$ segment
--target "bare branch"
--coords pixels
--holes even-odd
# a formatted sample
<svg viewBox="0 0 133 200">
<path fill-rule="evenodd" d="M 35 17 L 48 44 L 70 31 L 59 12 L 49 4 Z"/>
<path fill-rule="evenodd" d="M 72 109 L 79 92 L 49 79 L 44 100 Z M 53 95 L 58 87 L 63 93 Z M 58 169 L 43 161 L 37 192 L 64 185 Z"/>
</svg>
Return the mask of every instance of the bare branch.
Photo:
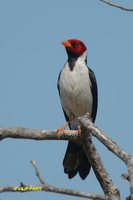
<svg viewBox="0 0 133 200">
<path fill-rule="evenodd" d="M 54 186 L 52 186 L 46 183 L 43 178 L 41 174 L 42 173 L 40 173 L 35 161 L 31 161 L 32 164 L 35 170 L 37 176 L 40 182 L 43 186 L 44 187 L 48 190 L 47 191 L 61 193 L 74 196 L 78 196 L 88 198 L 100 200 L 106 199 L 110 199 L 109 198 L 108 196 L 98 195 L 88 193 L 82 192 L 77 191 L 69 189 L 58 188 Z M 52 191 L 51 190 L 52 187 Z"/>
<path fill-rule="evenodd" d="M 86 153 L 88 159 L 91 164 L 92 167 L 97 179 L 99 182 L 105 194 L 106 195 L 110 197 L 110 199 L 117 200 L 121 199 L 120 198 L 120 193 L 116 186 L 113 183 L 111 178 L 105 168 L 103 164 L 99 154 L 95 146 L 92 142 L 91 140 L 86 140 L 86 141 L 82 146 L 84 150 Z"/>
<path fill-rule="evenodd" d="M 59 139 L 66 140 L 70 140 L 74 141 L 78 138 L 78 134 L 77 131 L 67 130 L 61 133 L 62 132 L 57 132 L 57 130 L 50 130 L 52 131 L 46 130 L 37 130 L 39 129 L 34 130 L 34 129 L 18 127 L 19 128 L 0 128 L 0 140 L 2 140 L 6 138 L 10 138 L 25 139 L 42 140 L 61 140 Z"/>
<path fill-rule="evenodd" d="M 89 118 L 90 116 L 87 114 L 82 117 L 79 117 L 79 120 L 81 124 L 84 128 L 85 129 L 89 132 L 100 141 L 112 152 L 117 156 L 127 165 L 128 169 L 128 171 L 130 179 L 130 195 L 132 200 L 133 198 L 133 157 L 131 156 L 122 149 L 113 141 L 104 133 L 93 124 Z"/>
<path fill-rule="evenodd" d="M 77 131 L 70 131 L 68 130 L 64 132 L 51 131 L 41 130 L 34 130 L 26 128 L 8 128 L 4 129 L 0 128 L 0 138 L 1 140 L 5 138 L 18 138 L 29 139 L 40 140 L 55 139 L 60 140 L 58 139 L 77 141 L 81 142 L 81 138 L 79 138 Z M 88 141 L 84 147 L 85 150 L 89 156 L 88 157 L 92 165 L 94 171 L 104 191 L 105 195 L 107 195 L 109 196 L 115 193 L 115 195 L 117 190 L 116 188 L 112 183 L 112 181 L 108 174 L 107 173 L 103 165 L 99 155 L 94 145 Z M 45 182 L 37 169 L 35 162 L 36 161 L 32 161 L 32 164 L 36 172 L 36 174 L 42 184 L 46 186 L 47 185 L 48 186 Z"/>
<path fill-rule="evenodd" d="M 125 162 L 126 165 L 128 161 L 130 158 L 131 160 L 131 156 L 118 146 L 116 142 L 112 141 L 108 136 L 107 134 L 106 134 L 101 130 L 97 127 L 95 127 L 97 126 L 90 121 L 92 120 L 89 120 L 89 115 L 87 114 L 82 117 L 79 117 L 80 123 L 81 121 L 82 126 L 84 126 L 85 130 L 86 128 L 88 132 L 92 132 L 90 133 L 95 137 L 101 142 L 112 152 L 117 156 L 124 162 Z"/>
<path fill-rule="evenodd" d="M 103 164 L 99 154 L 97 150 L 95 145 L 93 144 L 90 132 L 86 128 L 81 125 L 81 132 L 80 134 L 81 140 L 80 140 L 82 148 L 83 148 L 92 167 L 97 179 L 99 182 L 104 192 L 104 194 L 110 197 L 110 199 L 117 200 L 121 199 L 120 198 L 120 194 L 119 191 L 115 185 L 113 183 L 111 178 L 105 168 Z"/>
<path fill-rule="evenodd" d="M 104 191 L 105 195 L 109 194 L 109 190 L 106 191 L 105 188 L 106 183 L 109 181 L 107 188 L 110 188 L 112 191 L 111 195 L 112 194 L 120 195 L 116 193 L 119 193 L 115 186 L 112 183 L 112 181 L 105 170 L 100 158 L 96 150 L 95 146 L 91 145 L 92 141 L 90 143 L 90 133 L 99 140 L 111 151 L 121 159 L 127 166 L 130 179 L 130 186 L 131 196 L 133 196 L 133 158 L 129 155 L 123 150 L 113 141 L 104 133 L 99 129 L 88 119 L 88 115 L 86 115 L 82 117 L 79 117 L 79 120 L 85 131 L 88 135 L 88 139 L 84 141 L 81 140 L 83 139 L 79 137 L 78 132 L 79 131 L 73 131 L 67 130 L 64 132 L 58 132 L 55 130 L 51 131 L 41 130 L 34 130 L 26 128 L 0 128 L 0 138 L 1 140 L 7 138 L 21 138 L 25 139 L 42 140 L 60 140 L 58 139 L 65 140 L 69 140 L 74 141 L 78 143 L 80 143 L 87 155 L 88 159 L 92 165 L 94 171 Z M 104 172 L 104 177 L 102 173 L 101 175 L 99 169 L 96 168 L 100 167 Z M 103 179 L 104 178 L 106 179 L 105 183 Z"/>
<path fill-rule="evenodd" d="M 41 184 L 44 185 L 46 184 L 45 181 L 41 175 L 38 169 L 35 161 L 33 160 L 32 159 L 31 163 L 33 166 L 35 170 L 36 174 L 36 175 L 38 178 Z"/>
<path fill-rule="evenodd" d="M 133 11 L 133 8 L 129 8 L 124 6 L 122 6 L 118 4 L 114 3 L 111 1 L 103 0 L 99 0 L 102 2 L 114 7 L 121 9 L 125 11 Z"/>
<path fill-rule="evenodd" d="M 74 190 L 70 189 L 59 188 L 51 185 L 45 184 L 37 185 L 21 186 L 12 186 L 0 187 L 0 193 L 5 192 L 26 192 L 43 191 L 56 193 L 69 195 L 74 196 L 82 197 L 95 200 L 108 200 L 110 199 L 106 196 L 102 195 L 98 195 L 85 192 L 79 191 Z"/>
</svg>

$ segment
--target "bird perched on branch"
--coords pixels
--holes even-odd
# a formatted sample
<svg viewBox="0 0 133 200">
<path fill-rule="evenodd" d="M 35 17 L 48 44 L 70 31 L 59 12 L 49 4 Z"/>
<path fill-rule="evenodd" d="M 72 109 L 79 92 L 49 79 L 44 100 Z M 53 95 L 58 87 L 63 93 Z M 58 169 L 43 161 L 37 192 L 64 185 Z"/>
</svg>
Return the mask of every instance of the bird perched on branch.
<svg viewBox="0 0 133 200">
<path fill-rule="evenodd" d="M 68 60 L 61 71 L 59 75 L 58 82 L 58 89 L 62 107 L 66 120 L 69 124 L 69 128 L 72 130 L 77 130 L 79 125 L 77 117 L 84 115 L 88 112 L 90 115 L 93 122 L 95 121 L 97 110 L 98 95 L 97 94 L 97 85 L 95 75 L 93 71 L 87 66 L 87 49 L 84 43 L 77 39 L 69 39 L 69 40 L 62 42 L 66 50 L 68 56 Z M 88 160 L 86 155 L 83 150 L 80 146 L 73 142 L 69 141 L 65 156 L 63 161 L 64 171 L 68 176 L 69 178 L 73 178 L 78 172 L 81 179 L 85 179 L 89 173 L 91 166 Z"/>
</svg>

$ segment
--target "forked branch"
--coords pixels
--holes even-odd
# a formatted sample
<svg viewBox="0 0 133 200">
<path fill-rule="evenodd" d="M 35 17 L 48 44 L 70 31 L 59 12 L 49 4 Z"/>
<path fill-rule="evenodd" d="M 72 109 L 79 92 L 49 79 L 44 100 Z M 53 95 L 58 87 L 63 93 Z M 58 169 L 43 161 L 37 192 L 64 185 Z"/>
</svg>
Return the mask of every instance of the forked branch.
<svg viewBox="0 0 133 200">
<path fill-rule="evenodd" d="M 100 194 L 100 198 L 96 195 L 88 193 L 80 192 L 76 191 L 72 192 L 73 190 L 62 189 L 46 184 L 42 178 L 41 183 L 42 190 L 60 193 L 78 196 L 80 196 L 93 199 L 106 199 L 111 199 L 113 196 L 113 199 L 119 199 L 119 192 L 115 185 L 113 185 L 112 181 L 107 172 L 93 143 L 91 137 L 91 135 L 95 137 L 101 142 L 127 165 L 128 171 L 128 179 L 130 183 L 130 197 L 132 197 L 133 195 L 133 157 L 129 155 L 122 149 L 113 141 L 101 130 L 94 125 L 89 118 L 89 115 L 86 114 L 85 116 L 81 117 L 79 117 L 79 121 L 81 125 L 81 129 L 83 133 L 86 133 L 82 136 L 83 137 L 79 136 L 78 131 L 73 131 L 67 130 L 64 132 L 58 132 L 55 130 L 51 131 L 43 130 L 36 130 L 25 128 L 0 128 L 0 140 L 2 140 L 6 138 L 28 139 L 39 140 L 68 140 L 76 142 L 81 145 L 85 152 L 91 164 L 97 178 L 104 192 L 105 196 L 101 195 Z M 9 191 L 14 191 L 13 187 L 1 187 L 0 192 Z M 39 174 L 36 175 L 39 177 Z M 37 169 L 36 172 L 37 174 Z"/>
</svg>

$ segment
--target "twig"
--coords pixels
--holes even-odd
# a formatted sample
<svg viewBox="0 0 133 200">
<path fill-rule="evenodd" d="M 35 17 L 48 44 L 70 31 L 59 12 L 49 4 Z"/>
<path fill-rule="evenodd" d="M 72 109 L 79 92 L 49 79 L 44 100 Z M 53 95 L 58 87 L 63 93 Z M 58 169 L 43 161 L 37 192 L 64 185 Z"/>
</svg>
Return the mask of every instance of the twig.
<svg viewBox="0 0 133 200">
<path fill-rule="evenodd" d="M 121 9 L 125 11 L 133 11 L 133 8 L 130 8 L 123 6 L 120 5 L 112 2 L 111 1 L 103 0 L 99 0 L 102 2 L 114 7 Z"/>
<path fill-rule="evenodd" d="M 41 175 L 37 167 L 35 160 L 32 160 L 31 163 L 33 166 L 35 170 L 36 174 L 36 175 L 38 178 L 41 184 L 46 184 L 44 179 Z"/>
<path fill-rule="evenodd" d="M 44 180 L 41 174 L 42 173 L 40 173 L 35 161 L 31 161 L 32 164 L 35 170 L 37 176 L 40 182 L 46 190 L 47 191 L 51 192 L 55 192 L 63 194 L 66 194 L 74 196 L 78 196 L 88 198 L 95 199 L 99 200 L 98 199 L 100 200 L 107 199 L 109 198 L 107 196 L 99 195 L 90 194 L 90 193 L 81 192 L 69 189 L 58 188 L 54 186 L 47 184 Z"/>
</svg>

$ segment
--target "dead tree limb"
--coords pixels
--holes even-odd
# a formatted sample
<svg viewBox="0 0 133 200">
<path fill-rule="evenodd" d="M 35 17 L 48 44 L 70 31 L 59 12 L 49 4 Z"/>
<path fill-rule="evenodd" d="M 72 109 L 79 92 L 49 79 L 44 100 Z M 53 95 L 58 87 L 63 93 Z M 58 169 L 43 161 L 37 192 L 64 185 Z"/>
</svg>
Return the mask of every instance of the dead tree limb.
<svg viewBox="0 0 133 200">
<path fill-rule="evenodd" d="M 51 191 L 51 188 L 53 188 L 53 192 L 57 192 L 65 194 L 67 194 L 75 196 L 83 197 L 87 198 L 100 200 L 109 199 L 108 196 L 101 195 L 97 195 L 83 192 L 81 192 L 69 189 L 70 190 L 66 189 L 58 188 L 50 185 L 46 183 L 46 182 L 42 176 L 37 166 L 35 161 L 32 160 L 31 162 L 35 170 L 36 175 L 38 178 L 41 184 L 47 188 L 47 191 Z"/>
<path fill-rule="evenodd" d="M 110 198 L 111 199 L 116 200 L 120 199 L 120 193 L 116 186 L 113 184 L 112 180 L 104 166 L 95 145 L 93 144 L 91 140 L 90 141 L 86 141 L 83 145 L 83 148 L 86 153 L 88 159 L 91 164 L 92 167 L 97 179 L 103 190 L 105 195 L 109 196 Z"/>
<path fill-rule="evenodd" d="M 103 190 L 105 195 L 109 196 L 109 199 L 117 200 L 120 199 L 120 193 L 116 186 L 113 184 L 112 180 L 104 166 L 104 165 L 94 143 L 93 143 L 90 131 L 83 126 L 82 124 L 82 120 L 80 120 L 81 124 L 81 132 L 80 136 L 81 138 L 80 142 L 82 142 L 82 145 L 81 145 L 85 152 L 90 163 L 92 167 L 97 179 Z M 83 119 L 84 121 L 84 118 Z"/>
<path fill-rule="evenodd" d="M 18 193 L 26 192 L 43 191 L 56 193 L 69 195 L 72 196 L 76 196 L 90 199 L 97 200 L 109 200 L 109 198 L 103 195 L 98 195 L 85 192 L 69 189 L 60 188 L 47 184 L 42 185 L 42 184 L 40 185 L 34 185 L 22 186 L 24 187 L 20 186 L 10 186 L 0 187 L 0 193 L 7 192 L 20 192 Z"/>
<path fill-rule="evenodd" d="M 39 171 L 35 161 L 31 161 L 32 164 L 35 170 L 37 176 L 41 184 L 41 185 L 28 185 L 20 186 L 10 186 L 0 187 L 0 193 L 5 192 L 28 192 L 33 191 L 43 191 L 56 193 L 68 195 L 82 197 L 95 200 L 109 200 L 109 197 L 107 196 L 102 195 L 98 194 L 94 194 L 80 191 L 78 191 L 70 189 L 66 189 L 53 186 L 46 183 L 43 178 L 40 172 Z"/>
<path fill-rule="evenodd" d="M 116 3 L 114 3 L 110 0 L 100 0 L 100 1 L 109 5 L 120 9 L 126 11 L 132 11 L 133 13 L 133 8 L 129 8 L 124 6 L 122 6 Z"/>
<path fill-rule="evenodd" d="M 34 130 L 27 128 L 4 128 L 6 129 L 0 128 L 0 138 L 1 140 L 7 138 L 16 138 L 20 139 L 20 138 L 24 139 L 43 140 L 58 140 L 62 139 L 65 140 L 69 140 L 80 143 L 83 147 L 86 153 L 94 171 L 97 178 L 106 196 L 111 197 L 112 195 L 118 197 L 118 195 L 119 193 L 117 188 L 113 184 L 111 179 L 105 169 L 101 160 L 100 156 L 97 151 L 96 148 L 90 139 L 88 141 L 87 137 L 90 137 L 90 133 L 88 136 L 87 132 L 84 136 L 85 136 L 84 141 L 86 141 L 87 142 L 83 142 L 79 136 L 78 132 L 76 131 L 71 131 L 67 130 L 64 132 L 57 132 L 57 130 L 52 131 L 42 130 Z M 114 200 L 118 200 L 120 198 L 114 198 Z"/>
<path fill-rule="evenodd" d="M 57 130 L 53 130 L 49 131 L 50 130 L 44 130 L 34 129 L 34 130 L 30 128 L 16 127 L 18 128 L 0 128 L 0 140 L 6 139 L 7 138 L 24 139 L 41 140 L 70 140 L 74 141 L 77 140 L 78 135 L 77 131 L 73 131 L 67 130 L 61 133 L 62 132 L 57 132 Z"/>
<path fill-rule="evenodd" d="M 81 124 L 84 128 L 85 129 L 89 132 L 101 142 L 112 152 L 123 161 L 126 165 L 128 169 L 130 184 L 130 199 L 133 200 L 133 157 L 127 153 L 117 145 L 117 143 L 113 141 L 101 130 L 94 125 L 89 118 L 90 116 L 87 114 L 82 117 L 79 117 L 79 120 Z"/>
<path fill-rule="evenodd" d="M 51 131 L 43 130 L 34 130 L 26 128 L 0 128 L 0 140 L 2 140 L 6 138 L 15 138 L 39 140 L 70 140 L 81 144 L 83 148 L 86 153 L 89 160 L 92 165 L 94 171 L 101 185 L 106 196 L 108 195 L 108 196 L 116 193 L 116 196 L 118 200 L 119 193 L 116 187 L 112 184 L 112 180 L 109 177 L 102 163 L 100 165 L 100 160 L 98 160 L 100 157 L 96 150 L 95 146 L 92 142 L 90 134 L 95 137 L 101 142 L 127 165 L 129 177 L 130 187 L 130 198 L 133 199 L 133 157 L 129 155 L 122 149 L 104 133 L 93 124 L 89 119 L 88 115 L 86 115 L 82 117 L 79 117 L 79 121 L 81 124 L 82 128 L 84 128 L 83 132 L 87 133 L 86 134 L 85 139 L 84 135 L 83 138 L 79 137 L 78 131 L 73 131 L 67 130 L 64 132 L 58 132 L 55 130 Z M 106 191 L 104 187 L 105 186 L 107 182 L 108 182 L 107 189 L 108 187 L 110 188 L 113 193 L 108 193 L 110 190 Z M 104 174 L 100 175 L 98 167 L 104 170 Z M 91 152 L 93 152 L 93 156 L 91 158 L 90 153 Z M 106 176 L 106 180 L 108 180 L 111 182 L 105 181 L 103 180 Z M 83 139 L 84 139 L 86 140 L 84 142 Z M 103 182 L 101 182 L 102 179 Z"/>
</svg>

